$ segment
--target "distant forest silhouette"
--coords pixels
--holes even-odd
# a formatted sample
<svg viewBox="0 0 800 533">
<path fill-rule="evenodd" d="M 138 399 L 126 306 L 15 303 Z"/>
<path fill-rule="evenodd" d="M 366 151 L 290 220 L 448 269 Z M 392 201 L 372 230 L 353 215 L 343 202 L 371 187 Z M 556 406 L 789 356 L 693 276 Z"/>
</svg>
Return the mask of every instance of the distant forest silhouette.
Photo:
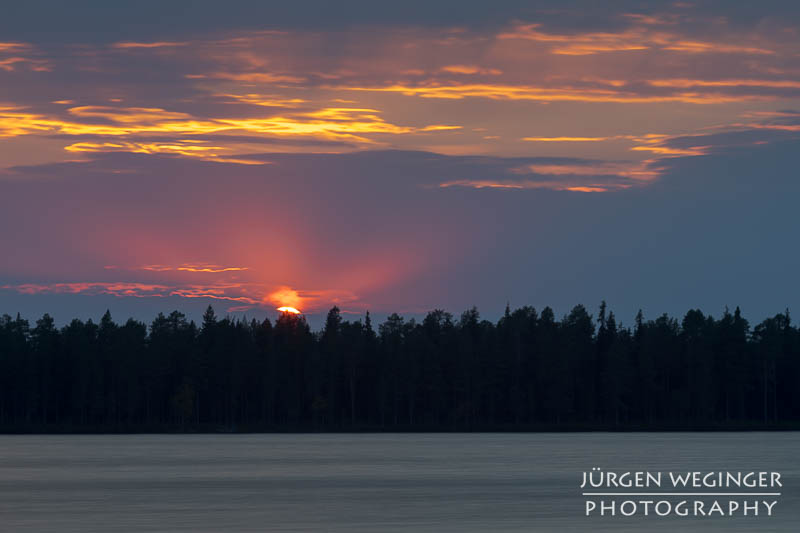
<svg viewBox="0 0 800 533">
<path fill-rule="evenodd" d="M 791 325 L 788 310 L 751 328 L 738 309 L 717 319 L 693 309 L 680 321 L 665 315 L 646 321 L 639 312 L 632 327 L 621 327 L 603 302 L 595 318 L 580 304 L 558 321 L 550 308 L 507 310 L 497 323 L 482 320 L 474 307 L 457 318 L 442 310 L 431 311 L 422 321 L 406 320 L 394 313 L 375 329 L 367 312 L 365 320 L 346 321 L 334 306 L 320 332 L 312 332 L 302 316 L 284 313 L 275 322 L 219 318 L 209 306 L 199 327 L 180 312 L 158 315 L 149 326 L 132 319 L 118 326 L 107 312 L 98 323 L 75 320 L 59 330 L 47 314 L 32 326 L 25 319 L 0 316 L 0 432 L 242 431 L 427 431 L 647 429 L 775 429 L 800 427 L 800 331 Z"/>
</svg>

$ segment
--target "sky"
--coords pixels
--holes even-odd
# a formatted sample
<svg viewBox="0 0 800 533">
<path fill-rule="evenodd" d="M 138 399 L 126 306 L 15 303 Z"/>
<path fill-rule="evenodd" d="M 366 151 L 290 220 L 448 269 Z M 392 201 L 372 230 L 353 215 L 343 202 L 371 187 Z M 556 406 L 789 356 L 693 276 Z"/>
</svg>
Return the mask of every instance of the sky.
<svg viewBox="0 0 800 533">
<path fill-rule="evenodd" d="M 602 299 L 628 324 L 640 308 L 649 317 L 700 308 L 715 315 L 738 306 L 754 321 L 797 307 L 800 250 L 797 246 L 800 142 L 800 5 L 795 2 L 375 2 L 145 2 L 28 2 L 7 10 L 0 22 L 0 310 L 35 319 L 47 311 L 61 324 L 75 317 L 96 319 L 108 308 L 117 320 L 179 309 L 195 319 L 210 304 L 221 314 L 275 318 L 279 306 L 297 307 L 316 325 L 334 304 L 352 318 L 396 312 L 412 318 L 439 307 L 457 314 L 474 305 L 490 320 L 499 317 L 506 306 L 552 306 L 560 315 L 581 302 L 594 312 Z"/>
</svg>

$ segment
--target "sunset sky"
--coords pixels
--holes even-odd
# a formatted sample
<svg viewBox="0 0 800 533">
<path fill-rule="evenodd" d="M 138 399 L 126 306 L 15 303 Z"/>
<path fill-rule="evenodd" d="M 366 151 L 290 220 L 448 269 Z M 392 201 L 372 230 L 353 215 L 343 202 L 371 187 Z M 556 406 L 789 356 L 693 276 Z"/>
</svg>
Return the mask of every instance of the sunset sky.
<svg viewBox="0 0 800 533">
<path fill-rule="evenodd" d="M 593 311 L 603 298 L 628 324 L 640 307 L 650 316 L 697 307 L 714 314 L 740 304 L 745 315 L 757 320 L 800 304 L 799 200 L 800 196 L 800 2 L 700 2 L 342 2 L 31 2 L 3 11 L 0 25 L 0 312 L 35 318 L 48 311 L 59 321 L 100 316 L 108 307 L 117 320 L 178 309 L 195 318 L 210 303 L 221 313 L 273 318 L 279 306 L 296 307 L 316 321 L 334 304 L 356 317 L 368 309 L 380 317 L 393 310 L 410 317 L 438 307 L 457 312 L 476 304 L 487 318 L 497 318 L 506 305 L 553 306 L 558 314 L 581 302 Z"/>
</svg>

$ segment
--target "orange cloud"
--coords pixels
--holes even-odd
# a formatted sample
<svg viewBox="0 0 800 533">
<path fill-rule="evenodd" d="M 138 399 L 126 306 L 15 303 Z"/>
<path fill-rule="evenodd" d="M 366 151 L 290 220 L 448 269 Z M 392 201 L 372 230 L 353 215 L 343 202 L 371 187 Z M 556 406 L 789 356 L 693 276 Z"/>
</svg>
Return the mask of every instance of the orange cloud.
<svg viewBox="0 0 800 533">
<path fill-rule="evenodd" d="M 34 59 L 23 57 L 10 57 L 5 59 L 0 59 L 0 69 L 10 72 L 15 70 L 17 65 L 27 65 L 32 71 L 43 72 L 49 71 L 52 69 L 48 61 Z"/>
<path fill-rule="evenodd" d="M 419 127 L 397 125 L 384 120 L 377 109 L 341 107 L 330 107 L 275 116 L 235 118 L 197 118 L 187 113 L 170 111 L 160 108 L 89 106 L 81 106 L 68 109 L 69 114 L 85 121 L 81 122 L 33 113 L 14 107 L 0 107 L 0 138 L 46 133 L 122 137 L 137 134 L 153 134 L 175 136 L 201 135 L 228 132 L 235 135 L 243 132 L 271 137 L 290 137 L 353 141 L 362 144 L 375 144 L 369 134 L 386 134 L 397 135 L 457 129 L 461 126 L 436 124 Z M 123 141 L 109 142 L 82 142 L 69 145 L 66 149 L 71 152 L 121 151 L 143 153 L 163 153 L 220 160 L 221 152 L 231 152 L 230 147 L 206 144 L 197 140 L 170 140 L 163 142 Z M 257 161 L 237 161 L 253 164 Z"/>
<path fill-rule="evenodd" d="M 309 312 L 322 310 L 325 306 L 347 304 L 352 304 L 359 299 L 350 291 L 338 290 L 324 290 L 310 291 L 293 289 L 287 286 L 281 286 L 270 288 L 262 284 L 248 283 L 187 284 L 173 285 L 158 283 L 121 282 L 70 282 L 66 283 L 28 283 L 16 285 L 1 285 L 0 289 L 13 290 L 22 294 L 63 294 L 110 295 L 121 297 L 152 298 L 178 297 L 192 299 L 209 299 L 233 302 L 239 304 L 236 310 L 245 310 L 255 308 L 270 309 L 280 305 L 287 305 Z"/>
<path fill-rule="evenodd" d="M 585 186 L 586 185 L 571 185 L 553 181 L 544 182 L 538 181 L 528 181 L 524 180 L 520 181 L 484 180 L 455 180 L 439 184 L 440 188 L 459 187 L 482 189 L 486 188 L 495 189 L 527 190 L 546 189 L 558 191 L 579 192 L 607 192 L 613 189 L 622 189 L 630 187 L 630 185 L 624 184 L 613 185 L 601 184 Z"/>
<path fill-rule="evenodd" d="M 112 45 L 113 48 L 122 49 L 148 49 L 163 48 L 185 46 L 190 43 L 184 42 L 174 42 L 162 41 L 160 42 L 117 42 Z"/>
<path fill-rule="evenodd" d="M 25 62 L 27 59 L 20 57 L 12 57 L 5 59 L 0 59 L 0 69 L 8 71 L 14 71 L 14 65 L 18 63 Z"/>
<path fill-rule="evenodd" d="M 679 18 L 675 15 L 667 14 L 649 15 L 645 14 L 629 13 L 620 15 L 624 18 L 626 18 L 634 22 L 646 25 L 670 25 L 677 24 Z"/>
<path fill-rule="evenodd" d="M 64 148 L 66 151 L 75 152 L 110 152 L 119 151 L 135 153 L 143 153 L 154 154 L 158 153 L 173 154 L 192 156 L 214 156 L 214 152 L 224 150 L 224 148 L 217 146 L 199 145 L 184 141 L 185 142 L 165 143 L 114 142 L 96 143 L 87 142 L 75 143 Z"/>
<path fill-rule="evenodd" d="M 604 52 L 643 50 L 649 48 L 646 37 L 641 30 L 628 30 L 618 33 L 596 32 L 581 34 L 556 34 L 540 31 L 541 24 L 519 25 L 512 30 L 498 35 L 498 39 L 519 39 L 545 43 L 552 45 L 550 52 L 554 54 L 565 55 L 589 55 Z"/>
<path fill-rule="evenodd" d="M 606 52 L 637 51 L 654 49 L 695 54 L 706 53 L 737 53 L 749 55 L 773 55 L 774 51 L 761 47 L 715 42 L 689 40 L 678 34 L 652 30 L 649 26 L 662 23 L 658 18 L 627 15 L 630 20 L 640 23 L 619 32 L 594 32 L 567 34 L 549 33 L 541 30 L 542 24 L 518 25 L 511 30 L 498 34 L 499 39 L 511 39 L 532 41 L 548 45 L 551 54 L 564 55 L 589 55 Z"/>
<path fill-rule="evenodd" d="M 158 108 L 128 107 L 80 106 L 70 108 L 68 112 L 72 115 L 83 118 L 99 118 L 109 120 L 121 124 L 149 124 L 164 123 L 168 121 L 178 121 L 192 119 L 190 114 L 179 112 L 173 112 Z"/>
<path fill-rule="evenodd" d="M 17 285 L 4 285 L 0 288 L 14 290 L 23 294 L 66 293 L 73 294 L 85 293 L 96 294 L 109 294 L 117 296 L 150 297 L 163 297 L 170 288 L 164 285 L 128 282 L 79 282 L 75 283 L 61 283 L 41 284 L 29 283 Z"/>
<path fill-rule="evenodd" d="M 98 135 L 109 136 L 128 135 L 138 133 L 210 133 L 226 129 L 224 125 L 209 121 L 195 120 L 188 114 L 167 111 L 159 108 L 125 108 L 94 106 L 82 106 L 68 109 L 69 114 L 86 119 L 102 119 L 94 123 L 72 121 L 30 112 L 17 107 L 0 107 L 0 136 L 15 136 L 39 133 L 53 133 L 69 135 Z"/>
<path fill-rule="evenodd" d="M 389 134 L 406 134 L 424 131 L 433 131 L 459 128 L 461 126 L 443 125 L 432 125 L 419 128 L 397 125 L 384 121 L 375 109 L 357 108 L 340 108 L 336 107 L 289 115 L 257 119 L 253 118 L 243 119 L 218 119 L 232 129 L 283 136 L 309 136 L 335 140 L 347 140 L 370 144 L 374 142 L 363 135 L 372 133 Z"/>
<path fill-rule="evenodd" d="M 654 145 L 652 146 L 635 146 L 630 149 L 634 151 L 648 151 L 661 156 L 696 156 L 705 155 L 710 146 L 697 146 L 686 148 L 678 148 L 661 145 Z"/>
<path fill-rule="evenodd" d="M 741 79 L 706 80 L 681 78 L 677 79 L 648 80 L 647 84 L 658 87 L 675 87 L 679 88 L 700 87 L 756 87 L 779 88 L 789 88 L 800 89 L 800 81 L 790 80 L 773 80 Z"/>
<path fill-rule="evenodd" d="M 0 52 L 10 52 L 30 49 L 30 45 L 24 43 L 14 42 L 0 42 Z"/>
<path fill-rule="evenodd" d="M 664 47 L 664 50 L 677 51 L 681 52 L 698 54 L 703 53 L 735 53 L 761 55 L 771 55 L 776 53 L 772 50 L 755 47 L 726 44 L 707 42 L 681 40 Z"/>
<path fill-rule="evenodd" d="M 646 160 L 637 162 L 608 162 L 589 165 L 554 164 L 548 165 L 530 165 L 516 170 L 523 173 L 529 171 L 540 174 L 577 175 L 594 175 L 606 173 L 613 174 L 639 180 L 648 181 L 655 179 L 659 174 L 660 170 L 652 165 L 653 161 Z M 687 137 L 652 133 L 641 135 L 619 135 L 607 137 L 582 137 L 523 138 L 523 140 L 574 142 L 596 142 L 608 140 L 626 140 L 635 144 L 629 150 L 636 152 L 650 152 L 662 157 L 681 157 L 706 155 L 711 147 L 706 145 L 701 145 L 684 148 L 673 147 L 667 143 L 677 137 Z M 740 125 L 726 125 L 725 128 L 745 127 Z M 757 128 L 757 124 L 750 127 Z M 792 125 L 786 129 L 793 129 Z"/>
<path fill-rule="evenodd" d="M 24 66 L 33 71 L 39 72 L 50 71 L 51 67 L 50 61 L 41 58 L 41 54 L 30 44 L 17 42 L 0 42 L 0 70 L 11 72 L 15 71 L 18 66 Z M 9 54 L 8 58 L 1 56 Z"/>
<path fill-rule="evenodd" d="M 262 72 L 246 72 L 242 73 L 224 72 L 211 72 L 204 74 L 192 74 L 186 75 L 186 78 L 193 79 L 204 79 L 208 78 L 251 83 L 264 83 L 268 84 L 277 83 L 289 83 L 296 84 L 304 82 L 307 78 L 283 74 L 277 74 Z"/>
<path fill-rule="evenodd" d="M 492 68 L 484 68 L 472 65 L 451 65 L 440 68 L 440 70 L 448 73 L 470 75 L 476 74 L 493 75 L 498 75 L 502 74 L 502 71 Z"/>
<path fill-rule="evenodd" d="M 509 188 L 545 188 L 559 190 L 569 190 L 588 187 L 584 182 L 584 176 L 595 176 L 599 179 L 605 179 L 607 183 L 592 185 L 596 190 L 599 186 L 604 191 L 588 191 L 599 192 L 627 188 L 635 181 L 643 184 L 657 179 L 660 174 L 661 169 L 656 167 L 653 160 L 643 161 L 593 161 L 582 164 L 566 161 L 562 163 L 538 164 L 532 164 L 510 169 L 511 173 L 521 175 L 533 173 L 539 175 L 562 176 L 559 181 L 522 180 L 504 181 L 490 180 L 490 184 L 500 184 Z"/>
<path fill-rule="evenodd" d="M 748 111 L 741 114 L 746 118 L 785 118 L 787 117 L 800 119 L 800 111 Z"/>
<path fill-rule="evenodd" d="M 238 159 L 221 155 L 220 152 L 230 152 L 229 148 L 218 146 L 199 144 L 206 141 L 196 141 L 185 140 L 170 142 L 152 142 L 148 143 L 138 142 L 105 142 L 99 143 L 85 142 L 75 143 L 67 146 L 63 149 L 70 152 L 98 153 L 119 152 L 153 154 L 180 155 L 210 161 L 252 165 L 261 165 L 268 164 L 268 162 L 250 159 Z"/>
<path fill-rule="evenodd" d="M 298 98 L 284 98 L 274 95 L 264 95 L 251 93 L 249 94 L 218 94 L 214 96 L 231 99 L 238 102 L 267 107 L 276 107 L 295 108 L 302 104 L 307 103 L 306 100 Z"/>
<path fill-rule="evenodd" d="M 248 267 L 228 267 L 212 264 L 201 263 L 199 264 L 183 264 L 178 266 L 156 265 L 146 265 L 133 269 L 136 270 L 143 270 L 155 272 L 177 271 L 207 273 L 216 273 L 240 271 L 244 271 L 248 270 Z"/>
<path fill-rule="evenodd" d="M 238 271 L 244 271 L 249 269 L 246 267 L 224 267 L 217 265 L 201 265 L 189 265 L 181 266 L 176 268 L 177 271 L 209 273 L 214 273 Z"/>
<path fill-rule="evenodd" d="M 796 132 L 800 131 L 800 124 L 763 124 L 752 123 L 748 124 L 733 124 L 729 126 L 733 128 L 740 127 L 746 129 L 753 129 L 770 130 L 781 131 Z"/>
<path fill-rule="evenodd" d="M 219 162 L 260 163 L 241 155 L 258 152 L 345 151 L 362 148 L 424 149 L 445 154 L 523 155 L 532 147 L 524 142 L 572 143 L 595 159 L 602 149 L 619 158 L 623 143 L 597 144 L 623 138 L 645 146 L 654 146 L 619 134 L 609 119 L 609 106 L 588 106 L 580 113 L 567 113 L 557 129 L 551 112 L 542 113 L 543 126 L 520 140 L 519 127 L 503 102 L 514 102 L 521 115 L 538 113 L 532 107 L 556 102 L 650 104 L 676 103 L 706 105 L 775 101 L 800 88 L 792 60 L 798 49 L 797 33 L 771 32 L 756 26 L 750 33 L 719 19 L 700 34 L 696 28 L 703 21 L 659 12 L 611 14 L 612 31 L 570 30 L 520 22 L 491 33 L 463 28 L 441 29 L 356 27 L 341 44 L 323 32 L 241 32 L 224 39 L 201 36 L 190 41 L 119 42 L 95 49 L 88 45 L 80 48 L 64 67 L 110 73 L 149 67 L 143 60 L 151 53 L 160 80 L 174 84 L 163 98 L 144 91 L 137 95 L 121 84 L 47 97 L 72 108 L 58 109 L 46 102 L 0 107 L 0 136 L 82 137 L 64 140 L 67 153 L 125 152 L 172 155 Z M 20 43 L 0 43 L 0 64 L 22 70 L 19 58 L 44 57 L 45 51 Z M 476 100 L 474 111 L 454 102 L 416 103 L 402 96 L 440 100 Z M 692 127 L 706 127 L 717 122 L 710 112 L 696 116 Z M 663 106 L 653 105 L 644 110 L 658 120 L 667 114 Z M 642 158 L 646 152 L 667 156 L 666 148 L 633 150 Z M 728 58 L 695 56 L 715 53 L 735 54 Z M 568 147 L 555 144 L 552 151 L 563 154 Z M 110 104 L 111 95 L 131 104 Z M 452 131 L 432 142 L 433 133 Z M 136 52 L 138 59 L 132 64 L 127 50 Z M 476 126 L 485 127 L 486 134 L 476 134 Z M 675 131 L 686 131 L 675 121 Z M 42 159 L 53 152 L 42 150 Z"/>
<path fill-rule="evenodd" d="M 176 296 L 184 298 L 193 298 L 212 299 L 243 303 L 255 306 L 259 304 L 258 300 L 248 296 L 240 296 L 226 293 L 231 289 L 237 289 L 242 288 L 238 285 L 218 286 L 196 286 L 192 286 L 172 289 L 169 293 L 169 296 Z"/>
<path fill-rule="evenodd" d="M 439 84 L 424 86 L 398 85 L 366 87 L 349 86 L 338 89 L 353 91 L 396 93 L 411 96 L 445 99 L 484 98 L 494 100 L 525 100 L 545 102 L 571 101 L 576 102 L 652 103 L 675 102 L 699 104 L 716 104 L 765 99 L 765 96 L 686 92 L 663 95 L 651 95 L 613 90 L 592 88 L 563 87 L 558 88 L 518 85 L 484 84 Z"/>
<path fill-rule="evenodd" d="M 521 139 L 524 141 L 539 142 L 594 142 L 605 141 L 614 138 L 612 137 L 526 137 Z"/>
<path fill-rule="evenodd" d="M 532 172 L 532 173 L 548 175 L 572 175 L 576 176 L 605 175 L 616 175 L 628 177 L 643 176 L 642 162 L 602 162 L 598 161 L 591 164 L 583 165 L 566 163 L 561 165 L 551 164 L 547 165 L 541 164 L 533 164 L 513 170 L 514 173 L 522 174 Z"/>
<path fill-rule="evenodd" d="M 564 190 L 575 192 L 585 192 L 589 193 L 594 192 L 608 192 L 609 189 L 607 187 L 593 186 L 575 186 L 573 187 L 568 187 Z"/>
</svg>

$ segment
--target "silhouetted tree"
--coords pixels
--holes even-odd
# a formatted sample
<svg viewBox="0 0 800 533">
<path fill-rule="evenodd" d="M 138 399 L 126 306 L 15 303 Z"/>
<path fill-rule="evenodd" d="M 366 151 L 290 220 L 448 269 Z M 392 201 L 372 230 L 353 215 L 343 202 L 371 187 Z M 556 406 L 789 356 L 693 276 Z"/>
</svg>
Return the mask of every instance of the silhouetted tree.
<svg viewBox="0 0 800 533">
<path fill-rule="evenodd" d="M 209 306 L 199 328 L 181 313 L 159 314 L 149 326 L 132 319 L 119 326 L 107 311 L 98 322 L 73 320 L 60 329 L 47 313 L 32 326 L 19 316 L 0 316 L 0 431 L 352 430 L 424 430 L 654 428 L 797 428 L 800 422 L 800 334 L 785 311 L 751 328 L 738 307 L 716 319 L 696 309 L 688 311 L 680 322 L 666 315 L 648 321 L 639 311 L 631 328 L 622 326 L 602 301 L 595 320 L 581 304 L 557 321 L 551 308 L 507 308 L 496 324 L 482 319 L 474 307 L 456 319 L 442 309 L 429 312 L 420 323 L 393 313 L 375 329 L 369 312 L 362 319 L 347 321 L 337 307 L 331 309 L 319 334 L 312 333 L 303 316 L 284 313 L 274 322 L 220 317 Z"/>
</svg>

